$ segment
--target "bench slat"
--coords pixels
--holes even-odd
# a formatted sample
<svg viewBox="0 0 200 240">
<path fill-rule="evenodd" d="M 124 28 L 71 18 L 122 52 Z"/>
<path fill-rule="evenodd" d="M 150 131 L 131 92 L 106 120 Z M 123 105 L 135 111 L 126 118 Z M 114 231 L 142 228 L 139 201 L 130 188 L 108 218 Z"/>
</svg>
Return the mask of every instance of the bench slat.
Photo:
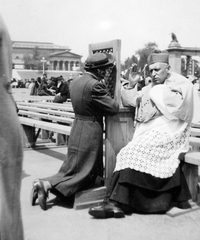
<svg viewBox="0 0 200 240">
<path fill-rule="evenodd" d="M 72 125 L 72 124 L 74 120 L 75 119 L 64 117 L 58 116 L 46 114 L 43 114 L 35 112 L 20 110 L 19 109 L 18 115 L 23 116 L 21 115 L 25 116 L 41 119 L 45 119 L 57 122 L 62 122 L 67 123 L 71 125 Z"/>
<path fill-rule="evenodd" d="M 191 136 L 200 136 L 200 129 L 198 128 L 193 128 L 192 126 L 191 130 L 191 134 L 190 132 Z"/>
<path fill-rule="evenodd" d="M 41 113 L 42 115 L 42 113 L 51 114 L 58 116 L 58 115 L 61 116 L 69 117 L 74 118 L 75 116 L 75 114 L 71 112 L 63 111 L 54 110 L 42 108 L 33 107 L 25 106 L 18 106 L 19 110 L 25 110 L 35 112 Z"/>
<path fill-rule="evenodd" d="M 61 134 L 70 135 L 71 129 L 71 127 L 70 126 L 60 125 L 62 124 L 51 123 L 43 121 L 32 119 L 24 117 L 19 117 L 19 120 L 22 125 L 24 124 L 25 125 L 31 126 L 37 128 L 39 128 L 47 130 L 54 132 L 61 133 Z"/>
<path fill-rule="evenodd" d="M 19 107 L 24 106 L 37 107 L 49 109 L 53 109 L 67 111 L 73 112 L 73 108 L 71 104 L 69 103 L 70 104 L 65 104 L 49 103 L 45 102 L 44 104 L 44 102 L 40 103 L 42 102 L 38 103 L 27 103 L 23 102 L 21 103 L 17 103 L 18 107 L 21 108 Z"/>
<path fill-rule="evenodd" d="M 194 137 L 190 137 L 189 140 L 189 144 L 193 146 L 194 147 L 200 147 L 200 138 Z"/>
<path fill-rule="evenodd" d="M 200 128 L 200 121 L 196 122 L 191 123 L 191 126 L 195 128 Z"/>
<path fill-rule="evenodd" d="M 185 162 L 188 163 L 200 166 L 200 152 L 188 152 L 185 156 Z"/>
</svg>

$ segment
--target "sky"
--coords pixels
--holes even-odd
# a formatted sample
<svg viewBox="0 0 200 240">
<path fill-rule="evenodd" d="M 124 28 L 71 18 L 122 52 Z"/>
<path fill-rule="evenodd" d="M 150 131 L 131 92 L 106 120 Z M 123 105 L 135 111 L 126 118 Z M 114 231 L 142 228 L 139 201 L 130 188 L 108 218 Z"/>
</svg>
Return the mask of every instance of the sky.
<svg viewBox="0 0 200 240">
<path fill-rule="evenodd" d="M 171 32 L 175 33 L 179 42 L 182 47 L 195 47 L 200 48 L 200 0 L 0 0 L 0 13 L 6 24 L 12 40 L 15 41 L 25 41 L 48 42 L 63 46 L 68 46 L 71 50 L 71 52 L 82 55 L 82 61 L 85 61 L 89 52 L 88 46 L 92 43 L 98 43 L 117 39 L 121 39 L 121 61 L 124 62 L 127 58 L 132 56 L 137 50 L 142 48 L 149 42 L 155 42 L 161 50 L 167 49 L 171 41 Z"/>
</svg>

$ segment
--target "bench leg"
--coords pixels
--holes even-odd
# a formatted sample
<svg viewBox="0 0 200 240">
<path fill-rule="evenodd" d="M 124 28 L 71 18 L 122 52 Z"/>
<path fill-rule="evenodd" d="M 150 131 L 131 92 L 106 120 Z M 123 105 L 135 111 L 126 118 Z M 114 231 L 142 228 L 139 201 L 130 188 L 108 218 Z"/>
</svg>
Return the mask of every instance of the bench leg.
<svg viewBox="0 0 200 240">
<path fill-rule="evenodd" d="M 67 145 L 68 143 L 68 137 L 70 137 L 62 134 L 57 133 L 56 136 L 56 145 L 58 146 L 63 145 Z"/>
<path fill-rule="evenodd" d="M 198 166 L 193 164 L 185 163 L 183 165 L 183 171 L 189 188 L 192 198 L 193 201 L 198 201 Z"/>
<path fill-rule="evenodd" d="M 23 126 L 24 134 L 23 134 L 24 136 L 24 140 L 23 138 L 24 142 L 24 147 L 26 147 L 30 148 L 35 147 L 35 127 L 24 125 Z"/>
<path fill-rule="evenodd" d="M 47 130 L 42 129 L 41 134 L 41 139 L 48 139 L 49 137 L 49 131 Z"/>
</svg>

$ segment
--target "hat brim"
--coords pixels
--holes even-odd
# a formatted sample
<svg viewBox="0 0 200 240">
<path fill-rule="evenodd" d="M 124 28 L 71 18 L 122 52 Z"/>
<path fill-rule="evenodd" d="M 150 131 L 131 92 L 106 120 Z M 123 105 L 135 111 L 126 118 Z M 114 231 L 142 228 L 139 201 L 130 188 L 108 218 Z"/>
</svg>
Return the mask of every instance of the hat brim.
<svg viewBox="0 0 200 240">
<path fill-rule="evenodd" d="M 112 56 L 108 56 L 108 61 L 106 63 L 98 65 L 91 65 L 87 64 L 89 65 L 86 64 L 88 63 L 84 64 L 84 69 L 96 69 L 106 67 L 113 64 L 114 62 L 114 58 Z"/>
</svg>

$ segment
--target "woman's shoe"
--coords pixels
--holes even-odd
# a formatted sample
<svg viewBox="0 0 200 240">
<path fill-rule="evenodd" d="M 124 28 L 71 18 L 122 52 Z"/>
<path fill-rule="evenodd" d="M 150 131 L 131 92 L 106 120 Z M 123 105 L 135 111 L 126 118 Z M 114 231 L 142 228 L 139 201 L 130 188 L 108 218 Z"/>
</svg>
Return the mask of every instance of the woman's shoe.
<svg viewBox="0 0 200 240">
<path fill-rule="evenodd" d="M 31 191 L 30 198 L 31 205 L 34 206 L 36 201 L 38 197 L 38 193 L 36 188 L 35 187 L 34 185 Z"/>
<path fill-rule="evenodd" d="M 110 218 L 121 218 L 125 217 L 124 211 L 116 204 L 112 202 L 107 202 L 100 206 L 90 208 L 88 213 L 95 218 L 99 218 L 103 219 Z"/>
<path fill-rule="evenodd" d="M 38 199 L 40 207 L 44 210 L 46 210 L 46 202 L 48 195 L 48 194 L 45 190 L 43 180 L 38 180 L 40 181 L 37 181 L 34 185 L 37 191 L 38 195 Z"/>
<path fill-rule="evenodd" d="M 35 186 L 36 182 L 37 182 L 41 179 L 35 179 L 33 183 L 33 187 L 31 191 L 30 198 L 31 205 L 34 206 L 36 201 L 38 197 L 38 195 L 37 190 Z"/>
</svg>

